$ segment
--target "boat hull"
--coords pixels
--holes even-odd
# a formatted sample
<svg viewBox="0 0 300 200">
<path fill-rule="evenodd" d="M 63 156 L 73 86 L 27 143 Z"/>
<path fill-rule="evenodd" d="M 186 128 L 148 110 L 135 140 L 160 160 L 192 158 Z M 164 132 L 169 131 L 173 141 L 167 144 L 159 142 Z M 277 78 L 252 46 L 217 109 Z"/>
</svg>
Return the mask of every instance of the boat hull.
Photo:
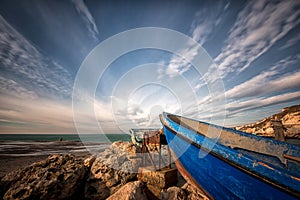
<svg viewBox="0 0 300 200">
<path fill-rule="evenodd" d="M 201 188 L 210 198 L 219 199 L 298 199 L 295 195 L 288 192 L 267 180 L 252 172 L 250 172 L 224 158 L 220 157 L 211 150 L 206 149 L 189 139 L 184 137 L 184 134 L 180 134 L 180 132 L 172 130 L 164 123 L 164 133 L 171 149 L 175 157 L 175 162 L 180 172 L 186 177 L 192 181 L 196 186 Z M 184 127 L 180 130 L 184 131 Z"/>
</svg>

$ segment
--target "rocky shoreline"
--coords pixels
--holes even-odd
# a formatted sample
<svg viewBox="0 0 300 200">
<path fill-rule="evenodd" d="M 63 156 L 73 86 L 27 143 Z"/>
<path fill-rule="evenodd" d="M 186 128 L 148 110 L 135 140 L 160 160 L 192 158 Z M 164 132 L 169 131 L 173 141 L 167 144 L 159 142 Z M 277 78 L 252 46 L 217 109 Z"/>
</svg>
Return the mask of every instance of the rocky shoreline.
<svg viewBox="0 0 300 200">
<path fill-rule="evenodd" d="M 282 131 L 286 139 L 287 138 L 291 138 L 300 139 L 300 105 L 295 105 L 288 107 L 284 108 L 278 113 L 254 123 L 236 127 L 234 128 L 237 130 L 266 137 L 275 137 L 275 132 L 278 131 Z"/>
<path fill-rule="evenodd" d="M 2 199 L 88 199 L 92 200 L 97 199 L 108 199 L 112 200 L 117 199 L 119 200 L 124 199 L 205 199 L 206 197 L 199 191 L 191 185 L 181 179 L 177 185 L 167 188 L 159 188 L 159 193 L 155 195 L 151 192 L 151 187 L 156 187 L 138 179 L 138 170 L 141 160 L 132 158 L 141 150 L 129 142 L 114 142 L 104 151 L 95 156 L 91 156 L 83 160 L 71 154 L 60 154 L 52 155 L 41 161 L 33 163 L 30 165 L 11 172 L 2 178 L 0 184 L 0 194 Z"/>
</svg>

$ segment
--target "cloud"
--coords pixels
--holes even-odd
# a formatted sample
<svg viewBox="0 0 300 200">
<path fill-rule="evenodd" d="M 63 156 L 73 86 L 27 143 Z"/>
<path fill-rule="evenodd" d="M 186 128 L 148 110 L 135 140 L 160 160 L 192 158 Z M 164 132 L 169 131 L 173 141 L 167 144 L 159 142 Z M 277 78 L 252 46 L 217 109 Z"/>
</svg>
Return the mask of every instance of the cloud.
<svg viewBox="0 0 300 200">
<path fill-rule="evenodd" d="M 110 105 L 110 104 L 94 98 L 86 96 L 85 97 L 83 92 L 79 100 L 75 95 L 74 102 L 80 102 L 82 106 L 76 106 L 74 111 L 70 100 L 59 100 L 40 97 L 32 98 L 35 95 L 23 88 L 14 86 L 10 88 L 11 82 L 7 88 L 8 89 L 13 88 L 14 90 L 21 91 L 17 94 L 14 92 L 8 92 L 0 96 L 0 132 L 5 133 L 77 133 L 76 127 L 77 129 L 79 126 L 80 133 L 100 133 L 100 128 L 97 123 L 97 121 L 105 133 L 114 133 L 119 132 L 119 130 L 115 123 Z M 91 111 L 87 109 L 88 105 L 95 109 Z M 76 112 L 76 123 L 74 120 L 73 116 Z M 6 92 L 6 90 L 1 90 L 1 92 Z"/>
<path fill-rule="evenodd" d="M 68 71 L 61 65 L 55 61 L 48 58 L 41 53 L 24 37 L 11 26 L 7 22 L 0 14 L 0 55 L 1 71 L 2 81 L 4 77 L 9 82 L 1 84 L 1 86 L 4 91 L 5 87 L 10 87 L 11 92 L 15 92 L 18 96 L 18 89 L 22 89 L 24 91 L 31 91 L 31 94 L 35 93 L 38 96 L 54 96 L 63 98 L 70 97 L 72 86 L 72 79 Z M 17 87 L 14 90 L 13 87 Z"/>
<path fill-rule="evenodd" d="M 235 101 L 227 104 L 226 108 L 229 112 L 228 111 L 228 116 L 234 115 L 245 111 L 257 109 L 263 107 L 279 104 L 287 102 L 299 100 L 300 98 L 300 91 L 296 91 L 298 92 L 294 92 L 282 94 L 264 98 L 263 97 L 242 101 Z"/>
<path fill-rule="evenodd" d="M 228 8 L 230 4 L 230 2 L 228 2 L 225 6 L 225 2 L 221 2 L 217 4 L 214 4 L 214 6 L 208 6 L 204 9 L 199 10 L 195 15 L 195 18 L 192 23 L 191 26 L 190 32 L 192 33 L 192 38 L 197 41 L 201 45 L 203 45 L 207 40 L 211 34 L 220 23 L 221 23 L 223 14 Z"/>
<path fill-rule="evenodd" d="M 271 67 L 268 71 L 264 71 L 248 80 L 240 84 L 235 86 L 229 90 L 225 93 L 227 99 L 249 98 L 254 97 L 267 95 L 268 96 L 276 92 L 281 92 L 285 90 L 292 89 L 300 89 L 300 71 L 295 71 L 291 73 L 285 73 L 286 69 L 290 66 L 298 62 L 300 57 L 300 54 L 296 54 L 296 55 L 288 57 L 279 61 Z"/>
<path fill-rule="evenodd" d="M 232 28 L 231 28 L 228 39 L 220 54 L 215 59 L 215 61 L 218 65 L 218 70 L 221 77 L 226 77 L 229 72 L 240 72 L 249 67 L 251 63 L 269 50 L 275 43 L 281 39 L 291 30 L 300 23 L 300 10 L 296 8 L 300 5 L 300 1 L 294 0 L 288 0 L 286 1 L 252 1 L 248 2 L 244 9 L 239 14 L 237 20 Z M 216 69 L 211 69 L 210 75 L 212 76 Z M 207 77 L 210 78 L 209 74 Z"/>
<path fill-rule="evenodd" d="M 285 44 L 285 46 L 284 44 L 281 48 L 280 46 L 280 50 L 283 50 L 293 46 L 297 44 L 297 42 L 298 44 L 300 40 L 300 36 L 298 33 L 296 36 L 289 39 Z"/>
<path fill-rule="evenodd" d="M 289 89 L 299 89 L 300 87 L 300 71 L 295 71 L 297 72 L 285 74 L 280 77 L 276 79 L 271 79 L 276 73 L 276 71 L 270 71 L 268 72 L 264 72 L 257 76 L 241 84 L 236 86 L 230 90 L 226 92 L 226 97 L 229 98 L 242 98 L 259 96 L 264 95 L 269 95 L 275 92 L 278 92 Z"/>
<path fill-rule="evenodd" d="M 181 75 L 190 69 L 191 65 L 189 62 L 189 61 L 193 60 L 198 53 L 199 46 L 193 45 L 192 47 L 192 44 L 189 48 L 183 49 L 176 53 L 179 55 L 173 55 L 168 64 L 164 72 L 167 75 L 170 77 L 174 77 L 180 75 Z"/>
<path fill-rule="evenodd" d="M 221 23 L 224 12 L 228 9 L 229 3 L 225 5 L 223 1 L 219 3 L 212 6 L 208 6 L 196 12 L 195 17 L 191 24 L 190 28 L 190 32 L 193 39 L 199 43 L 201 47 L 205 43 L 217 26 Z M 192 66 L 188 61 L 192 61 L 197 55 L 199 50 L 199 46 L 195 45 L 189 45 L 189 47 L 182 49 L 177 52 L 177 55 L 173 55 L 169 61 L 162 63 L 167 63 L 167 66 L 165 70 L 160 70 L 160 75 L 161 77 L 165 74 L 170 77 L 174 77 L 183 74 L 189 70 Z"/>
<path fill-rule="evenodd" d="M 237 124 L 241 125 L 241 122 L 248 123 L 252 120 L 257 121 L 257 116 L 264 116 L 266 111 L 259 110 L 260 108 L 264 108 L 269 106 L 278 105 L 288 102 L 294 102 L 300 100 L 300 91 L 295 92 L 286 93 L 268 97 L 261 97 L 250 99 L 241 99 L 229 102 L 223 102 L 224 104 L 220 104 L 216 107 L 214 105 L 216 100 L 208 96 L 206 97 L 207 101 L 202 101 L 200 105 L 198 105 L 198 110 L 195 109 L 196 106 L 188 112 L 183 115 L 185 116 L 193 118 L 211 123 L 216 124 L 223 126 L 232 126 L 232 124 L 237 125 Z M 248 116 L 248 111 L 255 111 L 256 115 L 256 118 L 252 115 Z M 221 105 L 225 107 L 226 113 L 220 109 Z"/>
<path fill-rule="evenodd" d="M 80 15 L 82 19 L 86 22 L 89 32 L 93 38 L 97 41 L 99 40 L 98 38 L 99 32 L 96 24 L 94 19 L 89 10 L 83 1 L 84 0 L 72 0 L 72 1 L 74 4 L 77 11 Z"/>
<path fill-rule="evenodd" d="M 38 97 L 36 93 L 25 88 L 21 85 L 16 82 L 16 81 L 9 79 L 6 78 L 0 75 L 0 91 L 1 95 L 12 95 L 16 97 L 21 96 L 24 98 L 29 99 L 35 99 Z"/>
<path fill-rule="evenodd" d="M 0 132 L 5 133 L 11 132 L 18 133 L 72 133 L 76 132 L 73 119 L 73 112 L 71 103 L 72 89 L 73 83 L 71 75 L 64 67 L 54 60 L 49 58 L 43 54 L 22 35 L 18 32 L 0 15 L 0 61 L 1 65 L 0 84 Z M 98 132 L 98 129 L 91 129 L 91 127 L 95 127 L 93 118 L 104 124 L 105 122 L 105 127 L 111 131 L 118 130 L 114 124 L 112 115 L 107 104 L 99 100 L 94 100 L 94 98 L 86 96 L 82 93 L 75 97 L 74 101 L 83 101 L 87 104 L 94 106 L 95 112 L 89 114 L 83 105 L 78 112 L 77 122 L 82 128 L 88 132 Z"/>
<path fill-rule="evenodd" d="M 128 100 L 120 99 L 115 99 L 115 101 L 121 101 L 123 102 L 118 104 L 116 103 L 114 104 L 116 122 L 120 123 L 121 122 L 120 126 L 122 130 L 127 130 L 131 128 L 157 127 L 161 126 L 158 116 L 164 111 L 168 112 L 182 114 L 178 112 L 181 111 L 180 104 L 173 94 L 165 88 L 157 85 L 147 85 L 132 93 Z"/>
<path fill-rule="evenodd" d="M 47 133 L 56 132 L 74 132 L 74 128 L 72 118 L 72 113 L 69 105 L 55 102 L 47 100 L 37 99 L 27 99 L 23 97 L 17 98 L 13 96 L 6 95 L 2 95 L 0 98 L 1 105 L 0 112 L 0 118 L 2 122 L 0 126 L 1 133 L 7 133 L 11 132 L 18 133 L 38 133 L 49 132 Z"/>
</svg>

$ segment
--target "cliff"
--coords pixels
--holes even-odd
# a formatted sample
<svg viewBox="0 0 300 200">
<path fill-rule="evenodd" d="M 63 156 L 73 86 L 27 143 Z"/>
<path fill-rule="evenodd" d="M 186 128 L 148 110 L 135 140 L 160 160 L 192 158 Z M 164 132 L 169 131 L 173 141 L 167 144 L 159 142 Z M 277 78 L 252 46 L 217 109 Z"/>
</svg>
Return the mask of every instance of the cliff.
<svg viewBox="0 0 300 200">
<path fill-rule="evenodd" d="M 262 136 L 273 137 L 275 137 L 274 132 L 283 130 L 284 136 L 287 138 L 300 138 L 300 105 L 294 105 L 296 106 L 287 107 L 282 109 L 282 111 L 278 113 L 254 123 L 241 126 L 235 127 L 235 129 L 245 132 L 254 134 Z"/>
</svg>

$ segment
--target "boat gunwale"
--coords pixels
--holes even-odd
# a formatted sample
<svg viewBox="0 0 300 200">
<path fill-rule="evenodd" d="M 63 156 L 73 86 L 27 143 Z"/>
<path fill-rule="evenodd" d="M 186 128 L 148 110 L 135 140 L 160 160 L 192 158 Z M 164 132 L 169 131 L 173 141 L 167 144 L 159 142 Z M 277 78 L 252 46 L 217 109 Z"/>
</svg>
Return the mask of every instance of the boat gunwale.
<svg viewBox="0 0 300 200">
<path fill-rule="evenodd" d="M 247 174 L 252 176 L 269 184 L 273 185 L 273 186 L 298 198 L 300 197 L 300 193 L 292 188 L 289 187 L 281 184 L 277 181 L 273 179 L 271 179 L 262 174 L 259 173 L 258 174 L 256 170 L 252 170 L 244 165 L 238 163 L 219 154 L 211 149 L 209 149 L 195 142 L 183 135 L 179 133 L 175 130 L 167 123 L 161 117 L 161 121 L 164 126 L 174 134 L 189 143 L 219 159 L 240 170 L 246 173 Z M 165 119 L 169 118 L 168 119 L 180 126 L 177 122 L 173 121 L 169 116 L 181 117 L 186 119 L 191 120 L 198 122 L 200 121 L 198 121 L 184 117 L 171 114 L 167 113 L 164 112 L 163 115 Z M 207 137 L 201 133 L 193 129 L 192 130 L 187 128 L 183 126 L 183 128 L 187 129 L 194 132 L 211 141 L 212 141 L 211 138 Z M 223 148 L 229 148 L 217 142 L 216 145 L 217 145 Z M 208 125 L 217 126 L 217 128 L 224 128 L 219 126 L 202 122 L 199 123 L 204 123 Z M 285 175 L 286 178 L 290 175 Z M 252 162 L 255 160 L 251 158 Z"/>
</svg>

